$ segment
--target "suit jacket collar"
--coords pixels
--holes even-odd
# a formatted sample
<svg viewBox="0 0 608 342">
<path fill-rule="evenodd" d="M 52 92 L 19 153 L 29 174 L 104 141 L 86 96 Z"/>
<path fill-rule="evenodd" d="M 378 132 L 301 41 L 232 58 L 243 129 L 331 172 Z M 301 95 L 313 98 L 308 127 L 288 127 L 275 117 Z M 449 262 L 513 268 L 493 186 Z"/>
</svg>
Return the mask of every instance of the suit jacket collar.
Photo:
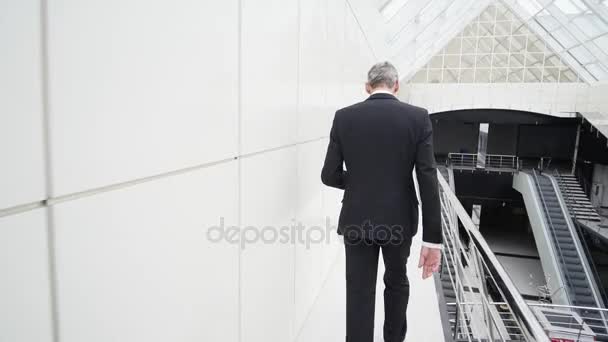
<svg viewBox="0 0 608 342">
<path fill-rule="evenodd" d="M 388 99 L 397 100 L 399 100 L 394 95 L 385 93 L 377 93 L 370 96 L 369 96 L 367 100 Z"/>
</svg>

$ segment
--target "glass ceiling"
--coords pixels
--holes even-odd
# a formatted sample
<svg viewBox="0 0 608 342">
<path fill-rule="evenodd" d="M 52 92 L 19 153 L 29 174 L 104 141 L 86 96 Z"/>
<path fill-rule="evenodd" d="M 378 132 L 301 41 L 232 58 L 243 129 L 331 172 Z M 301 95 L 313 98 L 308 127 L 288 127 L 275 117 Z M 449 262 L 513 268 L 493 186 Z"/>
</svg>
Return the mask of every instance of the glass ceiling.
<svg viewBox="0 0 608 342">
<path fill-rule="evenodd" d="M 524 16 L 530 23 L 532 28 L 536 31 L 561 55 L 563 59 L 568 61 L 586 81 L 591 82 L 608 79 L 608 0 L 513 0 L 507 3 Z"/>
<path fill-rule="evenodd" d="M 436 55 L 431 58 L 430 62 L 417 72 L 410 82 L 415 83 L 554 83 L 579 82 L 579 76 L 561 60 L 559 56 L 507 7 L 499 2 L 487 7 L 477 18 L 470 23 Z"/>
<path fill-rule="evenodd" d="M 385 37 L 391 59 L 396 61 L 406 78 L 410 78 L 482 12 L 489 5 L 498 3 L 509 8 L 520 21 L 537 37 L 584 81 L 590 83 L 608 80 L 608 0 L 377 0 L 380 17 L 383 22 Z"/>
</svg>

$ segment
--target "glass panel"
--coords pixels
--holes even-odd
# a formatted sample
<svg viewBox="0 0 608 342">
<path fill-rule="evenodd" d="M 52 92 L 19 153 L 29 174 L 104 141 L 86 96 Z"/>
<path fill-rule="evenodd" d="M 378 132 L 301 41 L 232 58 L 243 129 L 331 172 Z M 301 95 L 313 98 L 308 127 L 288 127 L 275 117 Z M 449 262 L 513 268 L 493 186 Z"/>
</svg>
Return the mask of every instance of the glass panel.
<svg viewBox="0 0 608 342">
<path fill-rule="evenodd" d="M 495 8 L 494 6 L 490 6 L 480 15 L 479 20 L 481 22 L 494 22 L 495 20 Z"/>
<path fill-rule="evenodd" d="M 549 67 L 554 67 L 563 66 L 559 57 L 553 54 L 554 55 L 549 55 L 545 57 L 545 65 Z"/>
<path fill-rule="evenodd" d="M 458 81 L 458 70 L 452 69 L 444 69 L 443 76 L 443 83 L 457 83 Z"/>
<path fill-rule="evenodd" d="M 535 68 L 526 68 L 525 71 L 525 77 L 524 81 L 527 82 L 541 82 L 542 78 L 542 70 L 543 69 L 534 67 Z"/>
<path fill-rule="evenodd" d="M 502 83 L 506 82 L 507 75 L 508 69 L 506 68 L 496 68 L 492 70 L 492 82 L 497 83 Z"/>
<path fill-rule="evenodd" d="M 445 51 L 449 54 L 460 54 L 461 51 L 462 41 L 461 39 L 453 39 L 446 47 Z"/>
<path fill-rule="evenodd" d="M 416 73 L 412 79 L 411 83 L 427 83 L 427 69 L 425 68 Z"/>
<path fill-rule="evenodd" d="M 428 76 L 428 82 L 431 83 L 440 83 L 442 80 L 442 69 L 429 69 Z"/>
<path fill-rule="evenodd" d="M 459 68 L 460 66 L 460 55 L 445 55 L 444 60 L 445 67 L 452 68 Z"/>
<path fill-rule="evenodd" d="M 570 53 L 582 61 L 588 62 L 590 73 L 600 75 L 608 74 L 602 64 L 593 65 L 597 60 L 590 51 L 598 51 L 583 46 L 545 10 L 539 9 L 529 22 L 522 22 L 501 2 L 497 2 L 481 14 L 473 23 L 469 25 L 454 39 L 447 43 L 443 50 L 429 60 L 428 72 L 420 70 L 414 77 L 413 82 L 424 80 L 431 83 L 444 82 L 450 83 L 489 82 L 558 82 L 562 79 L 568 82 L 579 82 L 577 74 L 563 63 L 564 53 Z M 577 19 L 577 24 L 583 25 L 592 24 L 596 14 L 580 9 L 580 16 L 571 18 L 568 25 L 572 26 L 572 20 Z M 435 18 L 441 9 L 439 2 L 431 1 L 431 9 L 427 9 L 429 18 Z M 570 45 L 571 52 L 561 46 L 553 37 L 559 38 L 575 45 Z M 608 35 L 595 38 L 599 45 L 608 46 Z M 551 11 L 558 11 L 557 5 L 549 4 Z M 555 28 L 555 32 L 548 32 L 544 26 Z M 513 0 L 522 5 L 523 0 Z M 560 49 L 556 53 L 553 48 Z M 511 31 L 518 34 L 511 35 Z M 570 55 L 568 61 L 573 60 Z M 529 0 L 534 3 L 538 0 Z"/>
<path fill-rule="evenodd" d="M 434 56 L 429 63 L 429 67 L 432 68 L 442 68 L 443 66 L 443 55 L 437 55 L 439 56 Z"/>
<path fill-rule="evenodd" d="M 594 40 L 595 44 L 601 49 L 603 50 L 603 52 L 608 54 L 608 34 Z"/>
<path fill-rule="evenodd" d="M 464 38 L 462 44 L 463 44 L 463 48 L 462 49 L 463 53 L 475 53 L 475 52 L 477 48 L 477 40 L 474 38 Z"/>
<path fill-rule="evenodd" d="M 557 82 L 557 80 L 559 76 L 559 69 L 557 68 L 546 68 L 545 67 L 544 72 L 543 82 Z"/>
<path fill-rule="evenodd" d="M 494 38 L 481 38 L 479 39 L 478 48 L 478 52 L 481 53 L 491 53 L 494 42 Z"/>
<path fill-rule="evenodd" d="M 523 23 L 523 22 L 518 19 L 514 19 L 511 24 L 511 34 L 514 34 L 519 31 L 524 24 Z"/>
<path fill-rule="evenodd" d="M 582 46 L 580 46 L 570 50 L 570 52 L 575 59 L 581 64 L 586 64 L 591 62 L 595 60 L 593 56 L 586 47 Z"/>
<path fill-rule="evenodd" d="M 560 73 L 560 82 L 566 82 L 564 83 L 571 82 L 576 82 L 577 80 L 577 75 L 570 69 L 562 69 Z"/>
<path fill-rule="evenodd" d="M 477 55 L 476 58 L 476 68 L 489 68 L 491 65 L 491 55 Z"/>
<path fill-rule="evenodd" d="M 513 83 L 517 83 L 522 82 L 523 78 L 523 69 L 509 69 L 508 82 Z"/>
<path fill-rule="evenodd" d="M 475 55 L 462 55 L 461 63 L 462 63 L 461 67 L 466 68 L 470 67 L 474 67 L 475 63 Z"/>
<path fill-rule="evenodd" d="M 492 23 L 481 23 L 479 24 L 479 28 L 478 35 L 481 36 L 490 36 L 494 35 L 494 24 Z"/>
<path fill-rule="evenodd" d="M 490 69 L 488 68 L 479 68 L 476 70 L 475 81 L 477 83 L 490 83 L 491 81 L 490 77 L 491 73 Z"/>
<path fill-rule="evenodd" d="M 605 67 L 599 64 L 592 64 L 587 67 L 588 71 L 594 75 L 597 79 L 604 79 L 608 78 L 608 72 Z"/>
<path fill-rule="evenodd" d="M 559 41 L 561 45 L 565 48 L 570 48 L 576 44 L 577 44 L 577 41 L 564 27 L 557 29 L 553 34 L 557 41 Z"/>
<path fill-rule="evenodd" d="M 527 50 L 529 52 L 541 52 L 545 51 L 545 46 L 544 41 L 541 40 L 541 39 L 534 36 L 530 36 L 528 37 Z"/>
<path fill-rule="evenodd" d="M 496 8 L 497 6 L 497 13 L 496 20 L 499 21 L 509 21 L 514 18 L 513 17 L 513 13 L 505 6 L 501 3 L 497 3 Z"/>
<path fill-rule="evenodd" d="M 541 25 L 542 25 L 544 29 L 550 32 L 554 31 L 560 27 L 560 23 L 552 16 L 547 13 L 546 14 L 538 16 L 536 18 Z"/>
<path fill-rule="evenodd" d="M 508 21 L 504 21 L 502 22 L 497 22 L 495 28 L 494 34 L 497 35 L 510 35 L 510 27 L 511 23 Z"/>
<path fill-rule="evenodd" d="M 495 37 L 494 46 L 494 53 L 498 53 L 499 54 L 504 53 L 508 53 L 509 51 L 509 46 L 510 42 L 508 36 L 504 36 L 506 37 Z"/>
<path fill-rule="evenodd" d="M 389 1 L 384 3 L 382 7 L 381 6 L 380 11 L 385 18 L 386 20 L 390 20 L 394 16 L 401 10 L 405 7 L 410 0 L 391 0 Z"/>
<path fill-rule="evenodd" d="M 526 60 L 525 65 L 526 67 L 535 66 L 542 66 L 544 58 L 544 56 L 541 52 L 540 54 L 536 53 L 530 53 L 526 54 Z"/>
<path fill-rule="evenodd" d="M 509 59 L 509 55 L 507 54 L 495 54 L 493 55 L 492 66 L 495 67 L 508 67 Z"/>
<path fill-rule="evenodd" d="M 509 66 L 512 68 L 516 68 L 523 67 L 524 63 L 524 55 L 522 54 L 511 54 L 510 59 Z"/>
<path fill-rule="evenodd" d="M 517 0 L 518 4 L 524 8 L 529 14 L 535 14 L 541 10 L 542 8 L 536 1 L 524 0 Z"/>
<path fill-rule="evenodd" d="M 555 0 L 554 5 L 562 12 L 566 14 L 578 14 L 587 10 L 587 8 L 581 1 L 577 0 Z"/>
<path fill-rule="evenodd" d="M 594 15 L 583 15 L 575 18 L 574 17 L 573 22 L 588 38 L 595 37 L 604 33 L 608 31 L 608 27 L 601 19 Z"/>
<path fill-rule="evenodd" d="M 511 39 L 511 52 L 516 52 L 514 53 L 526 51 L 525 50 L 526 46 L 526 36 L 512 36 Z"/>
<path fill-rule="evenodd" d="M 473 83 L 474 81 L 474 69 L 461 69 L 460 78 L 460 83 Z"/>
<path fill-rule="evenodd" d="M 527 35 L 532 33 L 525 24 L 522 23 L 521 25 L 515 26 L 512 27 L 512 34 L 517 35 Z"/>
<path fill-rule="evenodd" d="M 463 36 L 467 37 L 467 36 L 471 37 L 473 36 L 477 36 L 477 21 L 466 26 L 463 32 Z"/>
</svg>

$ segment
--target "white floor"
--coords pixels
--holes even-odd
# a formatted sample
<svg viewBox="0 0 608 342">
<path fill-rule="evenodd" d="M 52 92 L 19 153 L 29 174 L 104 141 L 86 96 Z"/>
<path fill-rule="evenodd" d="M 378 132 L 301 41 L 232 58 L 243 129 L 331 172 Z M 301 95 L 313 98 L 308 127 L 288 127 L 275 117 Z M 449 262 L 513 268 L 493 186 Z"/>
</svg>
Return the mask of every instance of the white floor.
<svg viewBox="0 0 608 342">
<path fill-rule="evenodd" d="M 344 252 L 342 251 L 332 268 L 316 302 L 296 340 L 298 342 L 345 342 L 345 285 Z M 408 332 L 405 340 L 409 342 L 417 341 L 434 342 L 443 341 L 443 337 L 435 288 L 432 278 L 422 281 L 421 272 L 417 267 L 421 241 L 419 233 L 413 241 L 410 257 L 408 261 L 408 274 L 410 282 L 410 300 L 408 308 Z M 376 299 L 376 317 L 375 342 L 382 342 L 383 306 L 383 295 L 384 285 L 382 281 L 382 276 L 384 271 L 381 259 L 379 263 L 378 285 Z"/>
</svg>

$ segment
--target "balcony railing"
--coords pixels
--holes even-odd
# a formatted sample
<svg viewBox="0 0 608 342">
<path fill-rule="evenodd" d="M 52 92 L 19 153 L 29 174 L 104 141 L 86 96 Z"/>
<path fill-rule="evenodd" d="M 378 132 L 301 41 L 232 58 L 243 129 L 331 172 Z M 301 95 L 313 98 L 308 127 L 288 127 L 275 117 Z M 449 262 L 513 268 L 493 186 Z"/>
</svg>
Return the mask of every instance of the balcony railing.
<svg viewBox="0 0 608 342">
<path fill-rule="evenodd" d="M 442 220 L 445 251 L 443 255 L 443 267 L 448 267 L 450 272 L 441 272 L 444 281 L 448 280 L 455 295 L 455 301 L 446 303 L 448 312 L 455 312 L 454 322 L 450 322 L 454 341 L 550 341 L 543 328 L 476 227 L 456 196 L 442 175 L 438 172 L 442 209 Z"/>
<path fill-rule="evenodd" d="M 456 298 L 446 298 L 446 310 L 454 314 L 450 324 L 443 324 L 451 330 L 453 341 L 581 341 L 608 341 L 608 336 L 603 329 L 607 325 L 608 309 L 601 308 L 555 305 L 541 301 L 535 302 L 526 302 L 494 254 L 443 176 L 438 172 L 442 210 L 442 220 L 444 244 L 445 248 L 442 258 L 442 268 L 447 268 L 448 272 L 442 271 L 440 275 L 444 290 L 448 286 Z"/>
<path fill-rule="evenodd" d="M 516 156 L 510 155 L 501 155 L 489 154 L 484 156 L 485 160 L 481 161 L 478 154 L 462 153 L 448 153 L 448 163 L 452 168 L 469 170 L 482 169 L 493 171 L 500 171 L 513 172 L 521 169 L 520 159 Z"/>
</svg>

